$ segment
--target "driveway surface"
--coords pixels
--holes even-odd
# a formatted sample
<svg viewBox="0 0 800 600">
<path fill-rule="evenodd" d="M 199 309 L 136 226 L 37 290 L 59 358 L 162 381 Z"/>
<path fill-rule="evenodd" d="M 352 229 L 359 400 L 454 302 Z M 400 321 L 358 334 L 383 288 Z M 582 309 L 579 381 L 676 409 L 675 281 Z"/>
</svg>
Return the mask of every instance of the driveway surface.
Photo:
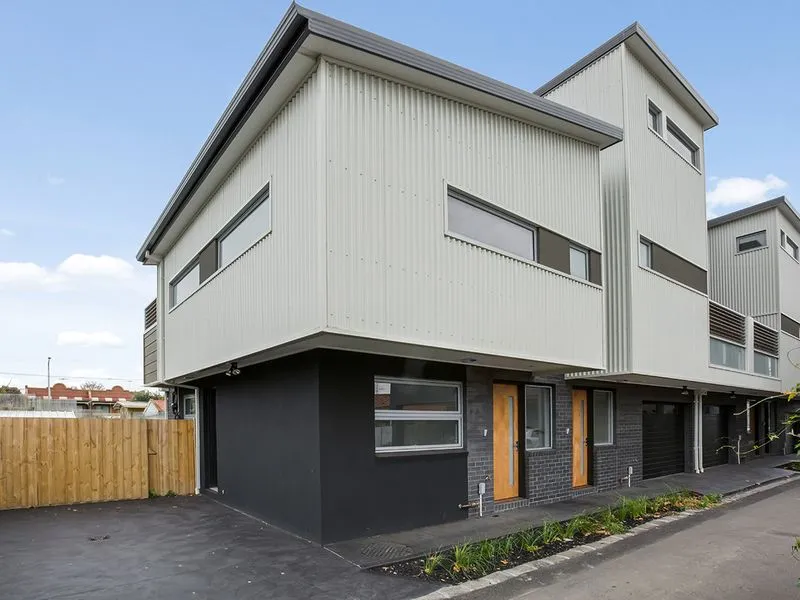
<svg viewBox="0 0 800 600">
<path fill-rule="evenodd" d="M 110 599 L 133 600 L 166 599 L 329 599 L 333 600 L 414 598 L 437 588 L 413 579 L 397 579 L 362 571 L 328 551 L 223 506 L 206 497 L 185 497 L 0 512 L 0 599 L 28 600 L 39 599 Z"/>
<path fill-rule="evenodd" d="M 795 537 L 800 537 L 800 522 L 797 517 L 800 506 L 800 482 L 792 482 L 742 500 L 621 541 L 606 551 L 563 563 L 565 567 L 533 572 L 528 581 L 512 581 L 463 597 L 472 600 L 530 600 L 548 598 L 563 600 L 679 599 L 707 600 L 796 599 L 800 597 L 797 581 L 800 576 L 800 563 L 791 556 L 791 547 Z"/>
</svg>

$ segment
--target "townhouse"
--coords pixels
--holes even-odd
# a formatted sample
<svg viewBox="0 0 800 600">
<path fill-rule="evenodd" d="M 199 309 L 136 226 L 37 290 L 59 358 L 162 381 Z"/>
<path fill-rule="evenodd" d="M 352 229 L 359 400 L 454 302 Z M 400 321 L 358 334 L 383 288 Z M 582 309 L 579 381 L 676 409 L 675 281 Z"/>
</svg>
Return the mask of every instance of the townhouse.
<svg viewBox="0 0 800 600">
<path fill-rule="evenodd" d="M 781 389 L 777 376 L 709 362 L 717 304 L 709 304 L 702 133 L 718 122 L 713 112 L 637 24 L 626 30 L 535 93 L 518 89 L 292 4 L 150 232 L 137 257 L 157 269 L 157 300 L 146 310 L 145 383 L 169 387 L 175 413 L 186 403 L 199 423 L 199 489 L 320 543 L 468 518 L 629 484 L 648 477 L 730 460 L 730 453 L 714 451 L 744 429 L 733 407 Z M 753 349 L 755 321 L 745 317 L 743 346 Z"/>
</svg>

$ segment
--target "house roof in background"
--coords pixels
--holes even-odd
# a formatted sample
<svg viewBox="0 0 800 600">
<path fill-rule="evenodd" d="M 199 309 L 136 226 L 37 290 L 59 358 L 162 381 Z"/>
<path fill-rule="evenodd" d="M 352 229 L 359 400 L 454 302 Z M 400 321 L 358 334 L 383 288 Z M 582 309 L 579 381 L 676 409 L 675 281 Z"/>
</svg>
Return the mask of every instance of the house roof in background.
<svg viewBox="0 0 800 600">
<path fill-rule="evenodd" d="M 622 140 L 622 129 L 570 108 L 414 49 L 302 7 L 293 2 L 230 102 L 181 181 L 137 253 L 137 261 L 148 262 L 151 253 L 220 157 L 291 59 L 311 36 L 321 39 L 408 67 L 415 70 L 536 112 L 553 123 L 560 123 L 569 128 L 575 136 L 594 141 L 603 148 Z"/>
<path fill-rule="evenodd" d="M 800 216 L 784 195 L 779 197 L 756 204 L 715 218 L 708 221 L 707 225 L 709 229 L 752 215 L 772 209 L 777 209 L 789 220 L 793 223 L 796 229 L 800 230 Z"/>
<path fill-rule="evenodd" d="M 125 389 L 120 386 L 114 386 L 110 389 L 90 390 L 68 387 L 62 383 L 57 383 L 50 387 L 50 396 L 54 399 L 66 398 L 70 400 L 87 400 L 91 399 L 98 402 L 115 402 L 122 399 L 129 400 L 133 398 L 134 392 Z M 48 389 L 45 387 L 33 387 L 25 386 L 24 393 L 29 396 L 44 398 L 48 397 Z"/>
<path fill-rule="evenodd" d="M 538 95 L 543 95 L 548 93 L 590 65 L 627 41 L 638 56 L 648 55 L 654 59 L 651 65 L 664 83 L 669 87 L 686 103 L 693 103 L 698 110 L 693 111 L 705 129 L 710 129 L 719 123 L 719 119 L 713 110 L 670 60 L 638 22 L 634 22 L 546 83 L 533 92 Z"/>
</svg>

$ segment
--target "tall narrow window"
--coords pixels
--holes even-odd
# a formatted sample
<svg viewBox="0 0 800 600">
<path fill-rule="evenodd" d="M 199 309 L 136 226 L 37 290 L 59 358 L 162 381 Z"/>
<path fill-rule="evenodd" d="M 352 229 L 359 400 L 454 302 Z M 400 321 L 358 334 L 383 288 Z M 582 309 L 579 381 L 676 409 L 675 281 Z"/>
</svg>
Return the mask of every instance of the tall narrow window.
<svg viewBox="0 0 800 600">
<path fill-rule="evenodd" d="M 784 234 L 784 232 L 781 232 L 782 238 L 784 241 L 783 246 L 787 253 L 791 256 L 796 260 L 800 260 L 800 253 L 798 249 L 798 244 L 793 241 L 789 236 Z"/>
<path fill-rule="evenodd" d="M 667 139 L 673 149 L 691 164 L 696 167 L 699 167 L 699 148 L 678 126 L 667 117 Z"/>
<path fill-rule="evenodd" d="M 221 235 L 219 242 L 219 268 L 223 268 L 241 255 L 271 231 L 271 204 L 268 189 L 262 196 L 255 200 L 253 204 L 243 215 L 233 222 L 230 228 Z"/>
<path fill-rule="evenodd" d="M 491 247 L 531 261 L 535 260 L 535 235 L 534 230 L 457 197 L 451 193 L 448 197 L 448 230 L 452 233 Z"/>
<path fill-rule="evenodd" d="M 593 409 L 593 436 L 595 445 L 608 445 L 613 444 L 614 438 L 614 405 L 612 392 L 603 390 L 594 390 L 592 393 Z"/>
<path fill-rule="evenodd" d="M 652 101 L 648 101 L 648 110 L 649 126 L 652 130 L 660 135 L 663 135 L 662 120 L 662 112 Z"/>
<path fill-rule="evenodd" d="M 588 281 L 589 273 L 589 262 L 588 251 L 574 246 L 570 246 L 570 273 L 574 276 Z"/>
<path fill-rule="evenodd" d="M 552 447 L 552 391 L 550 387 L 529 385 L 525 387 L 525 446 L 527 450 L 543 449 Z"/>
<path fill-rule="evenodd" d="M 652 268 L 652 248 L 651 243 L 643 238 L 640 238 L 639 247 L 639 265 L 648 268 Z"/>
</svg>

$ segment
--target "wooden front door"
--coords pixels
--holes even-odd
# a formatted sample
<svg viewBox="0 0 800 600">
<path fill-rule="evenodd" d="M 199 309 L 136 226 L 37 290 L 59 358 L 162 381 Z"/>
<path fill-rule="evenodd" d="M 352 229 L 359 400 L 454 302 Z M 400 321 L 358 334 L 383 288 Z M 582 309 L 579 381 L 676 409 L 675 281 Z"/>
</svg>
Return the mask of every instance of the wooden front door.
<svg viewBox="0 0 800 600">
<path fill-rule="evenodd" d="M 519 497 L 519 428 L 518 389 L 517 385 L 501 384 L 494 384 L 493 389 L 493 450 L 494 462 L 494 497 L 495 501 Z"/>
<path fill-rule="evenodd" d="M 589 480 L 588 451 L 588 411 L 587 392 L 583 390 L 572 390 L 572 482 L 574 487 L 588 486 Z"/>
</svg>

